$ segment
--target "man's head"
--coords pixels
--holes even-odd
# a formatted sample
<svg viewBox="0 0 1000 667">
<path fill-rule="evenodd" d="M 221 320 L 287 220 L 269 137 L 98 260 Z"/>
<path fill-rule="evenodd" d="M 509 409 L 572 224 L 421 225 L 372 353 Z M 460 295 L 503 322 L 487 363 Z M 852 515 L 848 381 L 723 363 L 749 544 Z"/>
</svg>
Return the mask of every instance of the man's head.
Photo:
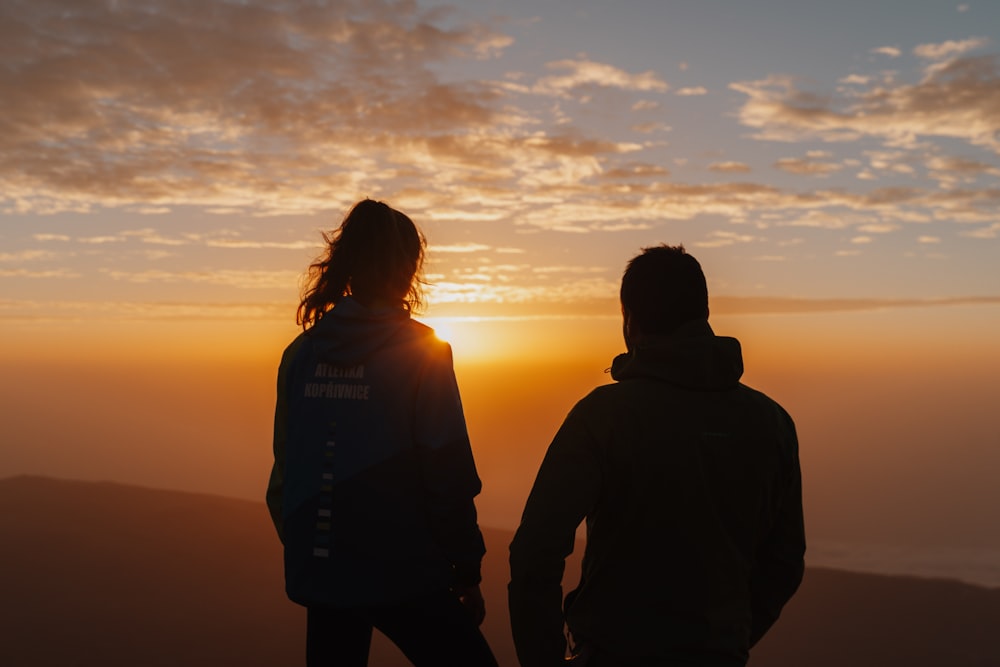
<svg viewBox="0 0 1000 667">
<path fill-rule="evenodd" d="M 682 245 L 674 246 L 660 245 L 646 248 L 629 262 L 623 276 L 620 295 L 624 319 L 624 332 L 627 344 L 631 347 L 639 335 L 671 334 L 682 323 L 693 320 L 707 320 L 709 312 L 706 279 L 698 261 L 686 252 Z"/>
</svg>

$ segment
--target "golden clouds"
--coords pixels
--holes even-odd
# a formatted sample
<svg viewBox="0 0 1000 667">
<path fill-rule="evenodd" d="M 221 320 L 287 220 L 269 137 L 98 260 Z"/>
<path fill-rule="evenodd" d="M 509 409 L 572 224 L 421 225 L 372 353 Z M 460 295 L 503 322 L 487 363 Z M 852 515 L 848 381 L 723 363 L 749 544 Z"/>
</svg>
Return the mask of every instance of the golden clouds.
<svg viewBox="0 0 1000 667">
<path fill-rule="evenodd" d="M 494 193 L 501 204 L 519 199 L 525 188 L 546 190 L 577 185 L 608 172 L 623 174 L 615 156 L 643 150 L 647 144 L 583 132 L 564 108 L 545 107 L 553 97 L 571 104 L 584 103 L 603 91 L 657 94 L 669 87 L 654 71 L 632 72 L 582 56 L 553 60 L 542 75 L 510 76 L 508 82 L 441 76 L 438 66 L 498 57 L 513 39 L 482 23 L 464 22 L 446 8 L 423 9 L 414 2 L 341 2 L 328 6 L 292 1 L 188 4 L 179 0 L 160 0 L 142 5 L 39 0 L 12 16 L 0 84 L 6 111 L 0 122 L 0 212 L 15 213 L 86 212 L 108 207 L 164 213 L 184 204 L 223 214 L 279 215 L 341 210 L 360 191 L 378 196 L 391 180 L 394 192 L 429 191 L 432 201 L 461 199 L 468 193 Z M 666 130 L 662 122 L 633 123 L 639 133 Z M 659 102 L 637 100 L 636 113 L 656 112 Z M 663 175 L 667 170 L 653 164 L 631 177 Z"/>
<path fill-rule="evenodd" d="M 156 285 L 178 286 L 178 294 L 231 286 L 239 299 L 250 289 L 271 289 L 306 264 L 320 237 L 315 228 L 333 226 L 350 203 L 365 195 L 390 200 L 427 227 L 442 296 L 505 301 L 545 293 L 580 299 L 615 281 L 572 270 L 535 273 L 536 266 L 590 266 L 601 252 L 615 276 L 628 252 L 655 239 L 679 240 L 732 258 L 799 259 L 856 251 L 867 238 L 866 251 L 902 255 L 934 237 L 949 252 L 963 237 L 990 239 L 998 234 L 1000 154 L 1000 66 L 982 38 L 870 48 L 853 40 L 849 72 L 789 60 L 790 75 L 749 59 L 737 68 L 749 79 L 735 82 L 701 55 L 665 52 L 661 60 L 625 44 L 578 53 L 580 40 L 538 38 L 542 28 L 513 20 L 471 20 L 472 10 L 431 7 L 417 1 L 353 0 L 326 4 L 295 0 L 105 2 L 38 0 L 8 11 L 1 23 L 0 212 L 33 227 L 5 252 L 55 252 L 1 263 L 0 268 L 27 277 L 53 276 L 66 266 L 131 295 Z M 554 32 L 564 28 L 551 16 L 539 17 Z M 41 217 L 70 210 L 87 215 Z M 774 272 L 772 285 L 791 285 Z M 94 227 L 77 233 L 75 220 Z"/>
<path fill-rule="evenodd" d="M 268 289 L 287 290 L 296 284 L 302 274 L 297 271 L 233 270 L 219 269 L 196 271 L 173 271 L 152 269 L 139 271 L 125 271 L 105 269 L 101 272 L 114 280 L 143 284 L 155 283 L 159 284 L 180 283 L 208 284 L 254 290 Z"/>
<path fill-rule="evenodd" d="M 995 55 L 974 57 L 959 57 L 927 66 L 921 79 L 915 84 L 895 83 L 892 79 L 870 82 L 864 78 L 853 79 L 852 83 L 868 82 L 868 89 L 853 92 L 838 99 L 801 90 L 796 80 L 786 76 L 771 76 L 765 79 L 731 84 L 731 88 L 747 95 L 748 99 L 740 109 L 739 116 L 742 124 L 759 129 L 759 138 L 787 141 L 817 139 L 831 142 L 851 141 L 868 136 L 883 139 L 887 144 L 902 147 L 915 147 L 919 138 L 956 138 L 1000 153 L 1000 62 Z M 941 57 L 981 46 L 981 41 L 972 41 L 920 47 L 927 56 Z"/>
<path fill-rule="evenodd" d="M 305 2 L 195 3 L 167 0 L 141 4 L 41 0 L 24 4 L 4 20 L 5 67 L 0 70 L 0 94 L 5 106 L 0 123 L 0 178 L 8 211 L 77 210 L 135 202 L 300 211 L 330 205 L 356 189 L 356 170 L 365 166 L 358 156 L 372 153 L 389 133 L 430 132 L 487 125 L 493 118 L 495 93 L 485 87 L 440 83 L 429 66 L 444 59 L 485 57 L 502 49 L 509 39 L 480 25 L 443 26 L 443 12 L 421 12 L 414 3 L 342 2 L 326 9 Z"/>
<path fill-rule="evenodd" d="M 559 96 L 563 96 L 573 89 L 586 86 L 597 86 L 644 92 L 665 92 L 669 87 L 654 71 L 647 71 L 636 74 L 631 74 L 617 67 L 605 63 L 595 62 L 582 56 L 576 59 L 561 60 L 549 63 L 547 67 L 551 70 L 559 73 L 544 77 L 538 81 L 533 90 L 537 92 Z"/>
<path fill-rule="evenodd" d="M 116 207 L 152 214 L 188 204 L 221 214 L 274 215 L 340 211 L 360 192 L 377 196 L 391 188 L 404 204 L 437 220 L 490 220 L 567 231 L 643 229 L 665 221 L 714 214 L 740 220 L 824 208 L 896 205 L 895 217 L 916 215 L 905 206 L 936 206 L 967 220 L 997 212 L 980 190 L 959 201 L 932 198 L 930 190 L 915 185 L 908 200 L 887 201 L 881 188 L 868 193 L 797 193 L 768 182 L 702 185 L 673 181 L 665 163 L 686 161 L 645 135 L 669 129 L 668 83 L 656 70 L 635 71 L 583 55 L 552 59 L 538 72 L 508 71 L 503 79 L 442 74 L 443 68 L 503 56 L 513 38 L 484 23 L 468 22 L 444 8 L 423 9 L 416 2 L 341 2 L 329 7 L 294 1 L 189 4 L 168 0 L 142 5 L 40 0 L 25 6 L 6 25 L 6 67 L 0 73 L 0 94 L 6 105 L 0 124 L 0 208 L 9 213 L 35 213 Z M 841 76 L 838 93 L 809 93 L 794 77 L 775 74 L 730 86 L 748 97 L 737 110 L 739 122 L 756 130 L 756 140 L 851 142 L 872 138 L 894 148 L 867 152 L 868 164 L 817 151 L 769 162 L 778 171 L 806 177 L 832 177 L 845 171 L 869 181 L 922 168 L 934 187 L 953 187 L 997 174 L 995 163 L 953 156 L 920 143 L 928 138 L 955 138 L 995 150 L 1000 146 L 1000 67 L 993 56 L 970 57 L 986 40 L 970 39 L 915 46 L 912 52 L 927 63 L 918 82 L 905 84 L 884 74 Z M 218 238 L 210 245 L 231 248 L 302 247 L 301 242 Z M 713 161 L 706 169 L 717 174 L 762 174 L 748 159 Z M 616 110 L 621 123 L 597 130 L 585 120 L 600 107 Z M 179 245 L 186 239 L 153 234 L 140 238 L 145 244 Z M 676 95 L 699 97 L 708 92 L 704 86 L 685 86 Z M 875 53 L 902 58 L 900 48 L 881 47 Z M 114 240 L 93 236 L 93 245 Z"/>
<path fill-rule="evenodd" d="M 833 163 L 801 158 L 782 158 L 777 161 L 774 166 L 780 170 L 795 174 L 824 176 L 842 169 L 842 165 Z"/>
<path fill-rule="evenodd" d="M 735 161 L 724 161 L 710 164 L 708 168 L 710 171 L 722 173 L 747 173 L 753 170 L 747 164 Z"/>
<path fill-rule="evenodd" d="M 965 40 L 957 41 L 951 40 L 940 43 L 923 44 L 915 47 L 913 51 L 915 55 L 921 58 L 932 60 L 941 60 L 961 55 L 969 51 L 980 48 L 988 44 L 989 40 L 985 38 L 971 38 Z"/>
</svg>

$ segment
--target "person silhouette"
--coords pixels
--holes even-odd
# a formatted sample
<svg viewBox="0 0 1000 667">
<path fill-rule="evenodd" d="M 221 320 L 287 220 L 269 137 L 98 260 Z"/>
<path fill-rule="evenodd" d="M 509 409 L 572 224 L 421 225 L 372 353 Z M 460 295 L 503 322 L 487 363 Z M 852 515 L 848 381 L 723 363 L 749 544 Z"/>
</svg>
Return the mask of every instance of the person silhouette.
<svg viewBox="0 0 1000 667">
<path fill-rule="evenodd" d="M 307 608 L 306 659 L 308 667 L 365 666 L 368 660 L 373 627 L 381 630 L 416 666 L 496 667 L 496 661 L 479 628 L 485 614 L 480 571 L 485 548 L 473 498 L 482 490 L 470 446 L 449 345 L 409 315 L 421 301 L 420 276 L 426 240 L 409 217 L 383 203 L 367 199 L 356 204 L 336 231 L 324 235 L 327 251 L 311 265 L 296 317 L 303 330 L 284 351 L 279 366 L 273 440 L 274 462 L 265 497 L 284 550 L 285 584 L 289 599 Z"/>
<path fill-rule="evenodd" d="M 738 340 L 715 335 L 710 326 L 706 280 L 699 263 L 680 246 L 647 247 L 628 263 L 620 289 L 626 352 L 615 358 L 609 371 L 616 383 L 596 388 L 572 409 L 547 449 L 510 548 L 509 609 L 516 651 L 522 667 L 543 667 L 561 664 L 567 651 L 564 622 L 572 638 L 572 663 L 592 667 L 663 667 L 681 665 L 743 667 L 752 646 L 763 636 L 797 588 L 803 576 L 805 544 L 797 437 L 792 419 L 775 401 L 739 382 L 744 368 Z M 576 528 L 586 520 L 586 542 L 580 581 L 563 603 L 561 583 L 565 559 L 573 550 Z"/>
</svg>

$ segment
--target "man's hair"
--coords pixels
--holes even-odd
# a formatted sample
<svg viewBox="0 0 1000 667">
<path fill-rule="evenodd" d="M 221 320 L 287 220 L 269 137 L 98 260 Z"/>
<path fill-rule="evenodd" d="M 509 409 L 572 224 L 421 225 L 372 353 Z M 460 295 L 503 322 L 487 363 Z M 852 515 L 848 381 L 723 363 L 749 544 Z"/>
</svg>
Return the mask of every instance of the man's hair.
<svg viewBox="0 0 1000 667">
<path fill-rule="evenodd" d="M 685 251 L 683 245 L 674 246 L 662 245 L 646 248 L 629 262 L 623 275 L 620 294 L 623 310 L 628 312 L 631 326 L 646 334 L 670 334 L 682 323 L 693 320 L 705 320 L 708 314 L 708 296 L 706 280 L 700 265 L 696 259 Z"/>
</svg>

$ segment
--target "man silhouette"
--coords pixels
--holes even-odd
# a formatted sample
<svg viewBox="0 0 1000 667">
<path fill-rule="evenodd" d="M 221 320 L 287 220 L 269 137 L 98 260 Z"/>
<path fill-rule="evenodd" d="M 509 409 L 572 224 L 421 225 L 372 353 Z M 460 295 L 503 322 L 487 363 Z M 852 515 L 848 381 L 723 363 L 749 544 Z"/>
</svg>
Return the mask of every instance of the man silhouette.
<svg viewBox="0 0 1000 667">
<path fill-rule="evenodd" d="M 614 359 L 610 372 L 616 383 L 596 388 L 572 409 L 547 450 L 510 549 L 509 613 L 521 667 L 551 667 L 563 663 L 567 645 L 562 628 L 569 626 L 574 662 L 592 667 L 745 666 L 751 648 L 771 626 L 802 580 L 805 547 L 797 441 L 792 419 L 774 400 L 738 382 L 744 369 L 738 340 L 715 336 L 710 327 L 706 281 L 699 263 L 682 248 L 663 245 L 646 249 L 628 263 L 621 286 L 624 337 L 628 351 Z M 573 550 L 576 529 L 584 519 L 588 530 L 581 580 L 563 604 L 561 582 L 565 559 Z"/>
</svg>

